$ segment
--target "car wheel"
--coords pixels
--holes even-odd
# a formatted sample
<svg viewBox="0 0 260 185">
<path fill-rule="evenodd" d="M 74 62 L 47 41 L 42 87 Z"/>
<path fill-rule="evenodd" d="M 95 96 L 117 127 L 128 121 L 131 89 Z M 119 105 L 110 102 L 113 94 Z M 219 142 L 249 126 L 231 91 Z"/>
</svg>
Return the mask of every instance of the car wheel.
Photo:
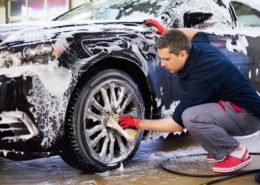
<svg viewBox="0 0 260 185">
<path fill-rule="evenodd" d="M 61 154 L 62 159 L 71 166 L 78 169 L 91 172 L 102 172 L 119 168 L 121 165 L 125 165 L 132 159 L 138 148 L 142 139 L 143 131 L 139 130 L 134 140 L 129 141 L 118 131 L 107 126 L 107 122 L 110 117 L 117 117 L 123 115 L 129 115 L 143 117 L 144 107 L 143 101 L 137 85 L 131 77 L 124 72 L 114 69 L 107 69 L 96 74 L 91 77 L 89 76 L 84 77 L 77 85 L 69 103 L 66 117 L 65 130 L 65 138 L 64 149 Z"/>
</svg>

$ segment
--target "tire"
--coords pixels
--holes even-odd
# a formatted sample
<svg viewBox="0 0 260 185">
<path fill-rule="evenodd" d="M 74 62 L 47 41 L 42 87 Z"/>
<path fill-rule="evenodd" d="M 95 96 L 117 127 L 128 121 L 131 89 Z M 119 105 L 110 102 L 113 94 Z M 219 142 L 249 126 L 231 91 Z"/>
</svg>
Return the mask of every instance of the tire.
<svg viewBox="0 0 260 185">
<path fill-rule="evenodd" d="M 114 116 L 128 115 L 139 116 L 139 118 L 143 118 L 144 108 L 142 97 L 137 86 L 132 78 L 122 71 L 114 69 L 108 69 L 97 73 L 91 77 L 88 76 L 82 79 L 77 85 L 69 103 L 66 117 L 65 128 L 65 141 L 64 148 L 61 154 L 62 159 L 71 166 L 77 169 L 90 172 L 102 172 L 119 168 L 121 164 L 126 165 L 133 157 L 138 149 L 139 146 L 142 139 L 143 131 L 139 130 L 137 135 L 133 141 L 129 142 L 118 132 L 109 127 L 106 126 L 108 118 L 113 115 Z"/>
</svg>

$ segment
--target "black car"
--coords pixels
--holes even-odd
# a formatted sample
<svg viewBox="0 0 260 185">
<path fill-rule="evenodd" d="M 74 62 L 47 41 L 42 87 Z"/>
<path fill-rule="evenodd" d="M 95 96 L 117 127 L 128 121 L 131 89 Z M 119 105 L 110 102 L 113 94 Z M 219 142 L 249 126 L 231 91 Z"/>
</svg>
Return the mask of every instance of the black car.
<svg viewBox="0 0 260 185">
<path fill-rule="evenodd" d="M 170 116 L 179 102 L 183 92 L 179 86 L 176 74 L 171 74 L 160 66 L 160 61 L 154 44 L 159 35 L 151 31 L 151 28 L 142 23 L 147 17 L 156 19 L 169 28 L 184 27 L 194 27 L 209 33 L 212 45 L 218 48 L 234 62 L 244 75 L 251 81 L 258 91 L 260 91 L 259 75 L 260 59 L 259 49 L 260 37 L 260 5 L 256 1 L 240 0 L 223 1 L 219 0 L 131 0 L 113 1 L 96 0 L 73 9 L 49 22 L 37 22 L 12 24 L 0 26 L 0 129 L 0 149 L 2 157 L 14 160 L 25 160 L 59 154 L 66 163 L 75 168 L 86 171 L 99 172 L 115 169 L 127 164 L 135 154 L 143 137 L 144 131 L 140 130 L 134 138 L 118 128 L 116 121 L 117 116 L 129 115 L 141 118 L 155 119 Z M 166 138 L 168 133 L 161 133 L 145 132 L 146 139 L 158 137 L 163 134 Z"/>
</svg>

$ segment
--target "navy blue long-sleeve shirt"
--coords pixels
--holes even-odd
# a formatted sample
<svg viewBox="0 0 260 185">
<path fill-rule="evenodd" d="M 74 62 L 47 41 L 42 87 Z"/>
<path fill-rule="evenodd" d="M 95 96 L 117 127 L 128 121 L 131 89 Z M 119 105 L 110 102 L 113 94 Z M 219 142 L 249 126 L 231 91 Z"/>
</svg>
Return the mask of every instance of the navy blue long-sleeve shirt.
<svg viewBox="0 0 260 185">
<path fill-rule="evenodd" d="M 216 48 L 210 44 L 209 36 L 205 33 L 199 32 L 192 38 L 192 49 L 186 62 L 182 70 L 178 74 L 180 87 L 184 90 L 184 94 L 179 105 L 176 108 L 172 117 L 180 126 L 184 127 L 181 117 L 184 110 L 190 107 L 206 103 L 217 102 L 220 100 L 229 101 L 247 110 L 247 111 L 260 119 L 260 98 L 253 86 L 237 68 L 230 60 L 230 59 Z"/>
</svg>

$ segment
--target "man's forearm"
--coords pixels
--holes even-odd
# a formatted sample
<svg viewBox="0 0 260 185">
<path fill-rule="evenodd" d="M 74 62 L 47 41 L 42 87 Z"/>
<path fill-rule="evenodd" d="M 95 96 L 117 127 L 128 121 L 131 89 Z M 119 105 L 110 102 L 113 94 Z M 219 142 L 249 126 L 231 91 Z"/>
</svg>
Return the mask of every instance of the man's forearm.
<svg viewBox="0 0 260 185">
<path fill-rule="evenodd" d="M 171 118 L 163 118 L 165 119 L 153 120 L 140 120 L 140 128 L 146 130 L 154 131 L 159 132 L 179 132 L 183 131 L 184 128 L 179 125 Z"/>
</svg>

